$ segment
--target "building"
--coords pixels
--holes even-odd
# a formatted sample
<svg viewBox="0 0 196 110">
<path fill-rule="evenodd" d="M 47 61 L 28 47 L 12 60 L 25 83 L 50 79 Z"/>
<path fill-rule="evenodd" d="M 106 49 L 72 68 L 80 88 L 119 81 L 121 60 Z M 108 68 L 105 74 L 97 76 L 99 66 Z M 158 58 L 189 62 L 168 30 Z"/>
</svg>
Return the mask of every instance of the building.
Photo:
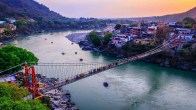
<svg viewBox="0 0 196 110">
<path fill-rule="evenodd" d="M 196 29 L 196 24 L 193 24 L 192 29 Z"/>
<path fill-rule="evenodd" d="M 177 22 L 171 22 L 170 24 L 169 22 L 167 26 L 171 28 L 182 28 L 184 27 L 175 23 Z"/>
<path fill-rule="evenodd" d="M 163 22 L 158 22 L 157 25 L 158 28 L 162 28 L 166 26 L 167 25 Z"/>
<path fill-rule="evenodd" d="M 105 32 L 114 32 L 115 28 L 114 30 L 115 24 L 107 24 L 107 27 L 102 31 Z"/>
<path fill-rule="evenodd" d="M 0 42 L 0 46 L 3 46 L 3 44 L 4 43 Z"/>
<path fill-rule="evenodd" d="M 154 34 L 152 35 L 156 34 L 157 30 L 157 26 L 150 26 L 149 28 L 148 26 L 147 33 L 150 34 Z"/>
<path fill-rule="evenodd" d="M 8 30 L 14 31 L 18 28 L 16 26 L 12 24 L 8 24 L 7 27 Z"/>
<path fill-rule="evenodd" d="M 152 39 L 137 39 L 133 41 L 135 42 L 133 43 L 144 45 L 154 45 L 154 40 Z"/>
<path fill-rule="evenodd" d="M 28 19 L 28 22 L 32 23 L 36 23 L 37 22 L 33 19 Z"/>
<path fill-rule="evenodd" d="M 191 29 L 185 28 L 176 28 L 175 31 L 177 34 L 190 34 L 191 33 Z"/>
<path fill-rule="evenodd" d="M 6 21 L 0 21 L 0 25 L 2 25 L 6 23 Z"/>
<path fill-rule="evenodd" d="M 121 34 L 128 33 L 128 30 L 129 24 L 122 24 L 121 27 L 120 32 L 121 30 Z"/>
<path fill-rule="evenodd" d="M 0 34 L 5 32 L 5 28 L 0 28 Z"/>
<path fill-rule="evenodd" d="M 142 31 L 140 27 L 132 27 L 131 31 L 131 35 L 138 36 L 136 37 L 141 37 L 142 33 Z"/>
<path fill-rule="evenodd" d="M 9 23 L 13 23 L 12 24 L 16 22 L 16 19 L 14 18 L 6 18 L 6 19 Z"/>
<path fill-rule="evenodd" d="M 112 40 L 112 44 L 113 44 L 117 47 L 121 47 L 122 46 L 131 40 L 130 36 L 129 36 L 125 34 L 115 34 L 117 35 L 113 35 Z"/>
</svg>

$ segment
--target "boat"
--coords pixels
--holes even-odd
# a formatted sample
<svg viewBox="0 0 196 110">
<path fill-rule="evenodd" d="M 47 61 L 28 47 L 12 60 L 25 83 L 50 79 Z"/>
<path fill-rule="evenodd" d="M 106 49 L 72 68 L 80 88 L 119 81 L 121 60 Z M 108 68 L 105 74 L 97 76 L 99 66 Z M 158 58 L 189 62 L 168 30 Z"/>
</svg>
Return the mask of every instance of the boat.
<svg viewBox="0 0 196 110">
<path fill-rule="evenodd" d="M 77 52 L 74 53 L 77 54 Z"/>
<path fill-rule="evenodd" d="M 104 82 L 103 85 L 104 87 L 108 87 L 110 85 L 106 82 Z"/>
<path fill-rule="evenodd" d="M 81 59 L 80 57 L 80 61 L 83 61 L 82 57 Z"/>
<path fill-rule="evenodd" d="M 64 51 L 63 53 L 62 51 L 62 55 L 65 55 Z"/>
<path fill-rule="evenodd" d="M 50 43 L 53 44 L 53 42 Z"/>
</svg>

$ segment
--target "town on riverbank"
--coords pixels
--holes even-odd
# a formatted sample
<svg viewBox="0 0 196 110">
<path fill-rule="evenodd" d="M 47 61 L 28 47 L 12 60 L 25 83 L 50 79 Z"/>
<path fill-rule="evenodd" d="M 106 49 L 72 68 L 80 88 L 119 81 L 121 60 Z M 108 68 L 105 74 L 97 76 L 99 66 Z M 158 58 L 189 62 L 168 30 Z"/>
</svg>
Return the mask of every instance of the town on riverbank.
<svg viewBox="0 0 196 110">
<path fill-rule="evenodd" d="M 141 59 L 141 61 L 152 63 L 156 63 L 161 66 L 172 67 L 187 70 L 191 70 L 196 71 L 196 61 L 195 63 L 196 55 L 196 18 L 190 18 L 188 17 L 178 22 L 168 22 L 170 23 L 162 22 L 149 22 L 144 20 L 133 22 L 129 24 L 108 24 L 106 28 L 101 31 L 93 31 L 88 34 L 85 33 L 70 35 L 67 37 L 72 41 L 79 44 L 82 50 L 92 50 L 96 52 L 99 52 L 105 55 L 115 57 L 119 57 L 121 58 L 126 57 L 130 57 L 142 53 L 155 47 L 162 44 L 166 40 L 172 40 L 171 38 L 175 35 L 176 43 L 183 42 L 180 44 L 175 49 L 171 49 L 164 52 Z"/>
</svg>

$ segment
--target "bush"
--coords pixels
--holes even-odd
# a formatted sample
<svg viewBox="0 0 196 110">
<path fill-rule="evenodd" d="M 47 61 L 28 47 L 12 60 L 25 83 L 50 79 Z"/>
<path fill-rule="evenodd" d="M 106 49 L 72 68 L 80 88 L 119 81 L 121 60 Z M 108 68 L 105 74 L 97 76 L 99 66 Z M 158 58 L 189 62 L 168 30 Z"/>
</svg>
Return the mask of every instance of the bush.
<svg viewBox="0 0 196 110">
<path fill-rule="evenodd" d="M 32 53 L 24 49 L 13 46 L 7 46 L 0 49 L 0 66 L 1 64 L 0 69 L 0 71 L 3 71 L 4 70 L 12 67 L 25 62 L 33 62 L 37 63 L 38 62 L 38 58 Z M 12 71 L 10 71 L 4 74 L 12 73 L 17 71 L 21 69 L 21 67 L 17 68 Z"/>
<path fill-rule="evenodd" d="M 20 88 L 17 86 L 13 84 L 5 83 L 0 83 L 0 110 L 48 110 L 48 108 L 38 100 L 24 100 L 24 97 L 28 95 L 29 93 L 26 89 L 22 88 Z"/>
<path fill-rule="evenodd" d="M 88 38 L 92 43 L 94 46 L 100 46 L 101 42 L 100 38 L 98 34 L 98 32 L 94 31 L 93 31 L 89 33 Z"/>
<path fill-rule="evenodd" d="M 107 45 L 109 42 L 112 36 L 112 33 L 108 33 L 104 36 L 103 43 L 105 45 Z"/>
</svg>

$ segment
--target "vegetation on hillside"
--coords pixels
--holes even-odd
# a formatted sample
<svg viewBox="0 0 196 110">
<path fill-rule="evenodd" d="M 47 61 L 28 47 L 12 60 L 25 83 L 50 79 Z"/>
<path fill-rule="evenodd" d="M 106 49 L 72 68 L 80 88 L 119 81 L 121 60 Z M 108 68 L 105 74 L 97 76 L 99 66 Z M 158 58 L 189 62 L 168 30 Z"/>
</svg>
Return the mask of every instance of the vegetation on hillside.
<svg viewBox="0 0 196 110">
<path fill-rule="evenodd" d="M 13 84 L 5 83 L 0 83 L 0 110 L 48 110 L 48 108 L 39 101 L 37 100 L 24 100 L 24 97 L 28 95 L 29 94 L 28 91 L 21 87 L 20 89 L 18 86 L 17 86 Z"/>
<path fill-rule="evenodd" d="M 166 27 L 159 28 L 157 29 L 155 41 L 156 44 L 159 45 L 163 43 L 163 41 L 169 37 L 169 32 L 170 34 L 171 30 L 170 28 L 165 26 Z"/>
<path fill-rule="evenodd" d="M 1 64 L 0 69 L 0 71 L 3 71 L 4 70 L 12 67 L 25 62 L 32 62 L 36 63 L 38 62 L 38 58 L 31 52 L 30 52 L 25 49 L 20 48 L 13 46 L 6 46 L 1 48 L 0 49 L 0 66 Z M 11 71 L 7 72 L 8 73 L 6 74 L 15 72 L 21 69 L 21 67 L 17 68 Z"/>
<path fill-rule="evenodd" d="M 188 17 L 185 18 L 181 21 L 177 22 L 177 24 L 181 25 L 187 28 L 192 28 L 195 23 L 196 25 L 196 20 L 192 18 Z"/>
<path fill-rule="evenodd" d="M 103 39 L 103 44 L 106 45 L 110 42 L 111 39 L 113 34 L 111 33 L 106 33 Z"/>
<path fill-rule="evenodd" d="M 89 33 L 88 36 L 89 41 L 92 42 L 93 45 L 96 46 L 100 46 L 101 45 L 101 41 L 99 36 L 98 33 L 99 32 L 93 31 Z"/>
</svg>

